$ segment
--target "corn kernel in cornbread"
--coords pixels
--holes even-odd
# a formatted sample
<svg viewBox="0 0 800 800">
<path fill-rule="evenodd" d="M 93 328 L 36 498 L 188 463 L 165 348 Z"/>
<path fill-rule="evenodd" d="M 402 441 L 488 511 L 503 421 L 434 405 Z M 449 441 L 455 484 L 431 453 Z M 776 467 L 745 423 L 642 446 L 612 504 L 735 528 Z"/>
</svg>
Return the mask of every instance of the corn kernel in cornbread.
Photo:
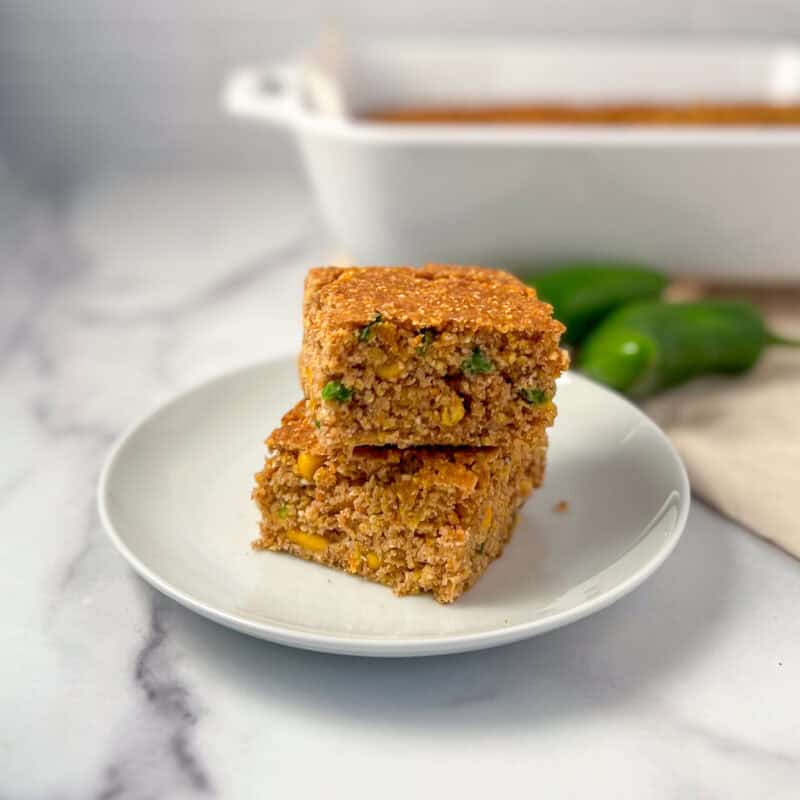
<svg viewBox="0 0 800 800">
<path fill-rule="evenodd" d="M 424 445 L 491 446 L 503 444 L 553 423 L 555 382 L 569 360 L 558 344 L 564 326 L 552 318 L 552 307 L 538 300 L 534 291 L 506 272 L 481 268 L 431 265 L 418 269 L 409 267 L 317 268 L 308 273 L 304 295 L 304 336 L 300 370 L 310 416 L 319 422 L 318 436 L 326 451 L 365 445 L 389 444 L 404 447 Z"/>
<path fill-rule="evenodd" d="M 399 377 L 403 370 L 403 364 L 399 361 L 394 361 L 376 367 L 375 371 L 378 376 L 379 377 L 385 380 L 393 380 Z"/>
<path fill-rule="evenodd" d="M 428 592 L 441 602 L 451 602 L 472 585 L 502 551 L 511 534 L 515 513 L 529 492 L 543 481 L 547 435 L 541 426 L 529 440 L 517 439 L 504 447 L 429 447 L 407 448 L 363 446 L 326 455 L 315 468 L 312 482 L 303 478 L 298 468 L 300 454 L 322 457 L 322 448 L 303 402 L 287 414 L 267 442 L 273 453 L 257 476 L 253 497 L 261 512 L 260 538 L 254 544 L 254 548 L 286 552 L 389 586 L 398 594 Z M 278 510 L 292 508 L 292 514 L 282 516 Z"/>
<path fill-rule="evenodd" d="M 311 533 L 307 533 L 297 530 L 289 530 L 286 534 L 286 538 L 303 549 L 312 552 L 321 552 L 325 550 L 328 544 L 328 540 L 319 535 Z"/>
<path fill-rule="evenodd" d="M 443 407 L 441 413 L 441 422 L 443 426 L 448 427 L 455 425 L 462 420 L 465 414 L 464 404 L 460 397 L 454 396 Z"/>
<path fill-rule="evenodd" d="M 313 476 L 316 471 L 324 461 L 323 455 L 303 451 L 298 454 L 296 464 L 296 468 L 299 475 L 307 481 L 313 480 Z"/>
</svg>

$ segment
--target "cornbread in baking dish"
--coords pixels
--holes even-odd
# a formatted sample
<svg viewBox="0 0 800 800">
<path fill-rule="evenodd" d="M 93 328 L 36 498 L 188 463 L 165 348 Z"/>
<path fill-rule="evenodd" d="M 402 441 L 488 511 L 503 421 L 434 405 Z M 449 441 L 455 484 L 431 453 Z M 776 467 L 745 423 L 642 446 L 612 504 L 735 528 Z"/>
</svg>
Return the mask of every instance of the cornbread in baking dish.
<svg viewBox="0 0 800 800">
<path fill-rule="evenodd" d="M 425 445 L 498 446 L 552 424 L 555 417 L 555 380 L 568 364 L 567 354 L 558 347 L 564 326 L 553 318 L 551 306 L 538 300 L 535 291 L 506 272 L 482 268 L 431 265 L 420 267 L 313 268 L 307 277 L 304 296 L 304 334 L 300 371 L 310 416 L 325 450 L 346 449 L 360 445 L 394 445 L 402 447 Z"/>
<path fill-rule="evenodd" d="M 261 513 L 260 538 L 252 544 L 257 549 L 282 551 L 390 586 L 398 595 L 429 592 L 441 603 L 450 603 L 470 587 L 500 554 L 511 535 L 517 509 L 533 489 L 541 484 L 544 474 L 547 438 L 541 425 L 530 440 L 517 439 L 507 447 L 467 448 L 431 448 L 359 447 L 350 452 L 324 453 L 302 402 L 284 416 L 282 424 L 267 440 L 272 453 L 257 476 L 253 496 Z"/>
<path fill-rule="evenodd" d="M 591 104 L 544 103 L 420 106 L 380 109 L 362 115 L 363 119 L 372 122 L 396 124 L 433 124 L 608 125 L 667 126 L 796 126 L 800 125 L 800 105 L 793 103 L 783 103 L 720 101 L 709 100 L 699 102 L 624 102 Z"/>
</svg>

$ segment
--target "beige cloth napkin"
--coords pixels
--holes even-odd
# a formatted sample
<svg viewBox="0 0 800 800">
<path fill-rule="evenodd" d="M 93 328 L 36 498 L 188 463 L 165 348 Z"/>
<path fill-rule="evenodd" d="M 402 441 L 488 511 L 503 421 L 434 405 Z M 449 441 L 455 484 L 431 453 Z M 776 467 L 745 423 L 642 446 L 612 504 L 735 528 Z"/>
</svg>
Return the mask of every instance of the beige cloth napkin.
<svg viewBox="0 0 800 800">
<path fill-rule="evenodd" d="M 768 349 L 754 369 L 743 376 L 702 378 L 647 401 L 643 408 L 667 433 L 684 459 L 694 492 L 721 512 L 800 559 L 800 349 L 772 347 Z M 773 332 L 789 337 L 800 338 L 800 290 L 738 291 L 696 287 L 683 284 L 671 288 L 672 297 L 688 298 L 704 295 L 746 297 L 761 307 Z"/>
</svg>

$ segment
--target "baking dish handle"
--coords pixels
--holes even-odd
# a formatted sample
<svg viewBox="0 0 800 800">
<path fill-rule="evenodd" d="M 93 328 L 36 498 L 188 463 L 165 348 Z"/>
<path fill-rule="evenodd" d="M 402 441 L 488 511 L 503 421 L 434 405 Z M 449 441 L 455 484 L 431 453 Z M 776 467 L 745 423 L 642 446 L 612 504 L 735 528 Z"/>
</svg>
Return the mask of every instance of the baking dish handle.
<svg viewBox="0 0 800 800">
<path fill-rule="evenodd" d="M 246 118 L 267 120 L 287 123 L 295 119 L 299 112 L 297 93 L 298 68 L 287 65 L 274 65 L 266 67 L 243 68 L 233 73 L 228 80 L 223 92 L 223 105 L 228 113 Z"/>
</svg>

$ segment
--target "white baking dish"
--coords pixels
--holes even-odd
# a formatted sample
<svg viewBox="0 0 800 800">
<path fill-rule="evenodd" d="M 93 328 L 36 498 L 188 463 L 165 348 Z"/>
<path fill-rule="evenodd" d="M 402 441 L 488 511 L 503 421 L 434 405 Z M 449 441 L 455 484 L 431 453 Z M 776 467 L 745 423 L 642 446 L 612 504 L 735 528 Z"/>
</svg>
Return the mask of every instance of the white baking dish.
<svg viewBox="0 0 800 800">
<path fill-rule="evenodd" d="M 733 281 L 798 281 L 800 272 L 800 128 L 779 128 L 397 125 L 364 122 L 355 115 L 368 108 L 453 102 L 743 100 L 800 103 L 800 50 L 788 46 L 728 44 L 633 44 L 552 41 L 527 43 L 376 43 L 354 46 L 322 75 L 305 60 L 289 66 L 237 71 L 226 88 L 226 106 L 234 114 L 286 125 L 295 133 L 324 216 L 345 249 L 359 263 L 469 262 L 501 265 L 589 258 L 652 262 L 673 272 Z M 341 90 L 330 92 L 330 78 Z"/>
</svg>

